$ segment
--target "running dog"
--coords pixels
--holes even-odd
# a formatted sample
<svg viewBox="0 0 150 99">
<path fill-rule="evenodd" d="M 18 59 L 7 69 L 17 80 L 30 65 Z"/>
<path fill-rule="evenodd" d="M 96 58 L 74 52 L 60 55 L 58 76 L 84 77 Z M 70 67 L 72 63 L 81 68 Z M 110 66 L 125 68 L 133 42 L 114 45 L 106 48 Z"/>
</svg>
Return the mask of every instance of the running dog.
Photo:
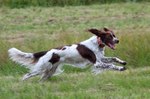
<svg viewBox="0 0 150 99">
<path fill-rule="evenodd" d="M 62 67 L 64 64 L 68 64 L 71 66 L 82 68 L 84 68 L 88 66 L 88 65 L 92 65 L 92 72 L 96 74 L 100 73 L 102 70 L 111 69 L 121 71 L 123 71 L 127 69 L 123 66 L 117 66 L 112 63 L 114 62 L 119 63 L 123 65 L 126 65 L 126 62 L 116 57 L 106 57 L 104 56 L 104 52 L 105 46 L 107 46 L 112 49 L 114 50 L 115 48 L 115 44 L 119 43 L 119 41 L 115 35 L 113 31 L 107 28 L 103 28 L 102 30 L 94 29 L 89 29 L 88 31 L 95 35 L 88 39 L 77 44 L 73 44 L 69 46 L 64 46 L 59 48 L 55 48 L 48 51 L 44 51 L 35 53 L 29 53 L 23 52 L 15 48 L 12 48 L 8 50 L 9 55 L 10 59 L 15 62 L 21 64 L 21 65 L 26 67 L 26 68 L 30 69 L 30 72 L 24 75 L 23 80 L 27 80 L 29 78 L 37 75 L 41 75 L 41 79 L 39 80 L 43 81 L 49 78 L 54 75 L 57 75 L 63 72 Z"/>
</svg>

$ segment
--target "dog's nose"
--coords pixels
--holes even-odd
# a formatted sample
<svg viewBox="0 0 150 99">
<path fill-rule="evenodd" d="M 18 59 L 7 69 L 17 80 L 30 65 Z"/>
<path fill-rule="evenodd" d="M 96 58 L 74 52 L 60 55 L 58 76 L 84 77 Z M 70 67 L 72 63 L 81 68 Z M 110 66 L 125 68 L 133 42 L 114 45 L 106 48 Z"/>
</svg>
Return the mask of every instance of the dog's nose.
<svg viewBox="0 0 150 99">
<path fill-rule="evenodd" d="M 119 43 L 119 40 L 116 40 L 116 43 Z"/>
</svg>

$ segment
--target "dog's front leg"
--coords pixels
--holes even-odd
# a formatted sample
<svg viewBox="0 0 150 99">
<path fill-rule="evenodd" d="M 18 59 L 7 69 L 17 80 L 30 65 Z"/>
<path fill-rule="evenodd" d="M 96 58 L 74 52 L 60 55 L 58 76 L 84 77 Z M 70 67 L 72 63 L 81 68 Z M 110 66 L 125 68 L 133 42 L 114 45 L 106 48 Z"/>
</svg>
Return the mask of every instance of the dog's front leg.
<svg viewBox="0 0 150 99">
<path fill-rule="evenodd" d="M 94 72 L 96 74 L 100 73 L 101 70 L 107 69 L 111 69 L 121 71 L 123 71 L 127 69 L 123 66 L 117 66 L 113 64 L 111 64 L 100 62 L 96 62 L 94 65 L 93 73 Z"/>
<path fill-rule="evenodd" d="M 128 64 L 124 61 L 116 57 L 105 57 L 101 58 L 101 61 L 105 63 L 110 63 L 114 62 L 119 63 L 123 65 L 124 65 Z"/>
</svg>

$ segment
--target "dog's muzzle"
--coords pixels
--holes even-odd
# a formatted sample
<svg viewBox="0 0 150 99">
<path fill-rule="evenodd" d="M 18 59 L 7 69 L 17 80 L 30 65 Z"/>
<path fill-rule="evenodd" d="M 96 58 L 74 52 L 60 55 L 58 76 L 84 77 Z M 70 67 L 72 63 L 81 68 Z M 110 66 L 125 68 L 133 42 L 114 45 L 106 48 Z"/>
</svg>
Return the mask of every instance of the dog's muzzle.
<svg viewBox="0 0 150 99">
<path fill-rule="evenodd" d="M 120 43 L 118 42 L 120 41 L 116 38 L 114 38 L 113 42 L 116 44 Z"/>
<path fill-rule="evenodd" d="M 118 45 L 119 41 L 118 39 L 114 41 L 116 42 L 114 43 L 117 43 Z"/>
</svg>

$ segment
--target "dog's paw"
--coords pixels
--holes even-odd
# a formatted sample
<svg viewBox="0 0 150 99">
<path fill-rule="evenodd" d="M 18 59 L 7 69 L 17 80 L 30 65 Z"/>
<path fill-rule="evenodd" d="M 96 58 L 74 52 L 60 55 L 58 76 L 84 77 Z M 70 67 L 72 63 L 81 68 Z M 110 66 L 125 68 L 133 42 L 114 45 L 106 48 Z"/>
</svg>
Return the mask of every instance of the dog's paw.
<svg viewBox="0 0 150 99">
<path fill-rule="evenodd" d="M 24 81 L 28 79 L 30 74 L 31 73 L 28 73 L 24 75 L 22 79 L 22 81 Z"/>
<path fill-rule="evenodd" d="M 124 61 L 123 60 L 122 65 L 126 65 L 127 63 L 128 62 Z"/>
<path fill-rule="evenodd" d="M 121 69 L 120 67 L 120 71 L 122 71 L 126 70 L 126 67 L 122 67 Z"/>
</svg>

